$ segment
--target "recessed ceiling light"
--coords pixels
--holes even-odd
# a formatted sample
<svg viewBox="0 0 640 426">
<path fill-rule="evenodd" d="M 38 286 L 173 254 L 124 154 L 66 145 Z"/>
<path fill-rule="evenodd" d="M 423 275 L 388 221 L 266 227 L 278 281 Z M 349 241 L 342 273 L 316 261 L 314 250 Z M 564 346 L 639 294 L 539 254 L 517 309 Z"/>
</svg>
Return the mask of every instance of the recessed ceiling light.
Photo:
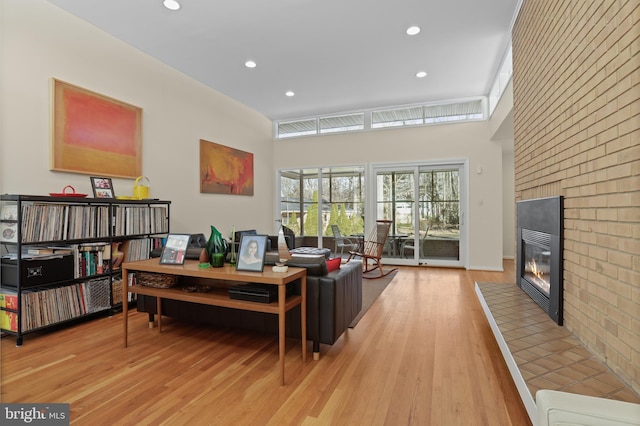
<svg viewBox="0 0 640 426">
<path fill-rule="evenodd" d="M 255 68 L 257 66 L 256 62 L 252 60 L 249 60 L 245 62 L 245 66 L 248 68 Z"/>
<path fill-rule="evenodd" d="M 420 27 L 416 26 L 410 26 L 406 31 L 407 34 L 410 35 L 416 35 L 421 31 Z"/>
<path fill-rule="evenodd" d="M 166 8 L 174 11 L 180 9 L 181 5 L 175 0 L 164 0 L 163 3 L 163 4 Z"/>
<path fill-rule="evenodd" d="M 288 91 L 284 93 L 286 94 L 285 95 L 288 97 L 292 97 L 296 94 L 292 91 Z"/>
<path fill-rule="evenodd" d="M 416 73 L 416 77 L 421 78 L 423 78 L 427 76 L 427 72 L 423 71 L 419 71 L 421 72 Z"/>
</svg>

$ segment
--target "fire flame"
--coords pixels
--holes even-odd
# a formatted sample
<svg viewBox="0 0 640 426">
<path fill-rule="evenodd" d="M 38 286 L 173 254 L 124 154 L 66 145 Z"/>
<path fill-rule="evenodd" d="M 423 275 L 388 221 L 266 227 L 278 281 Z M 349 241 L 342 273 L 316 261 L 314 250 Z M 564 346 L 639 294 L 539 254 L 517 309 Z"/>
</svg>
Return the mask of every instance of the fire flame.
<svg viewBox="0 0 640 426">
<path fill-rule="evenodd" d="M 543 275 L 544 275 L 542 271 L 538 269 L 535 259 L 533 261 L 529 263 L 529 268 L 532 274 L 536 276 L 538 278 L 542 279 Z"/>
</svg>

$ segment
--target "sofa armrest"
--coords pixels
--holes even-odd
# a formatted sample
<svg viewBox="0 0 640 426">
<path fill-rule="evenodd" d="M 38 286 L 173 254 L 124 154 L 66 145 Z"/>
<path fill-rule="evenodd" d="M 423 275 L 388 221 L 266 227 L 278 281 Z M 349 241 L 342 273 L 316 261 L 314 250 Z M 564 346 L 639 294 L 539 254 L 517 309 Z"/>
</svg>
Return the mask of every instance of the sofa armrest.
<svg viewBox="0 0 640 426">
<path fill-rule="evenodd" d="M 317 278 L 318 303 L 319 315 L 318 314 L 319 342 L 327 344 L 333 344 L 349 326 L 362 308 L 362 266 L 359 261 L 344 264 L 337 270 L 320 277 L 307 277 L 313 281 Z"/>
<path fill-rule="evenodd" d="M 538 419 L 538 426 L 568 425 L 599 426 L 619 426 L 640 425 L 640 404 L 636 404 L 620 401 L 550 390 L 541 390 L 536 393 L 536 399 Z"/>
</svg>

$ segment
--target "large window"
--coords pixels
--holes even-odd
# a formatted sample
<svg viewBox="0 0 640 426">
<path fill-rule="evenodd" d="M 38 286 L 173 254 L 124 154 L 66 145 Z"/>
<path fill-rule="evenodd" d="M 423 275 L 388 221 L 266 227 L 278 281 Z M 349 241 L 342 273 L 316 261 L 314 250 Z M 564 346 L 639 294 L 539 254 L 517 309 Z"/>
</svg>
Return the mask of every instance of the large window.
<svg viewBox="0 0 640 426">
<path fill-rule="evenodd" d="M 336 224 L 344 235 L 364 233 L 364 167 L 360 166 L 347 167 L 300 169 L 284 170 L 280 171 L 280 212 L 282 223 L 293 230 L 297 236 L 310 237 L 331 236 L 331 225 Z"/>
</svg>

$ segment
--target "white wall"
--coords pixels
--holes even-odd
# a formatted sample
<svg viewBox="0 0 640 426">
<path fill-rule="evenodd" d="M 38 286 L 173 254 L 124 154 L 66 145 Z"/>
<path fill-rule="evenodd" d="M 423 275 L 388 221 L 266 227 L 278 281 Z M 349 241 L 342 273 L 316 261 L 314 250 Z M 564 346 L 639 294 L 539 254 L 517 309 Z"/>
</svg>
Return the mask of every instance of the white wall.
<svg viewBox="0 0 640 426">
<path fill-rule="evenodd" d="M 488 122 L 472 122 L 461 124 L 452 124 L 352 133 L 326 135 L 282 140 L 274 142 L 274 166 L 276 170 L 299 167 L 332 166 L 336 165 L 396 163 L 467 158 L 469 163 L 469 250 L 468 265 L 472 269 L 502 270 L 502 160 L 501 145 L 490 141 L 489 135 L 490 129 Z M 478 168 L 482 168 L 482 174 L 477 173 Z"/>
<path fill-rule="evenodd" d="M 513 150 L 509 151 L 503 151 L 503 258 L 508 259 L 515 259 L 516 237 L 516 216 L 515 193 L 515 177 L 514 154 Z"/>
<path fill-rule="evenodd" d="M 66 184 L 73 185 L 80 193 L 92 193 L 88 175 L 49 171 L 50 79 L 55 78 L 143 108 L 143 174 L 151 180 L 151 197 L 172 200 L 172 231 L 189 233 L 202 232 L 209 236 L 209 225 L 215 225 L 227 236 L 233 223 L 238 228 L 255 228 L 266 232 L 274 229 L 272 213 L 274 196 L 271 131 L 271 122 L 265 117 L 193 80 L 83 21 L 43 0 L 1 0 L 0 5 L 1 112 L 0 147 L 0 192 L 42 195 L 61 191 Z M 251 197 L 199 194 L 199 139 L 204 139 L 254 153 L 255 196 Z M 133 179 L 114 179 L 115 195 L 132 195 Z"/>
<path fill-rule="evenodd" d="M 512 81 L 509 81 L 498 103 L 490 120 L 490 128 L 491 140 L 501 145 L 503 154 L 503 257 L 509 259 L 515 259 L 515 181 L 514 148 L 513 99 L 513 86 Z"/>
</svg>

